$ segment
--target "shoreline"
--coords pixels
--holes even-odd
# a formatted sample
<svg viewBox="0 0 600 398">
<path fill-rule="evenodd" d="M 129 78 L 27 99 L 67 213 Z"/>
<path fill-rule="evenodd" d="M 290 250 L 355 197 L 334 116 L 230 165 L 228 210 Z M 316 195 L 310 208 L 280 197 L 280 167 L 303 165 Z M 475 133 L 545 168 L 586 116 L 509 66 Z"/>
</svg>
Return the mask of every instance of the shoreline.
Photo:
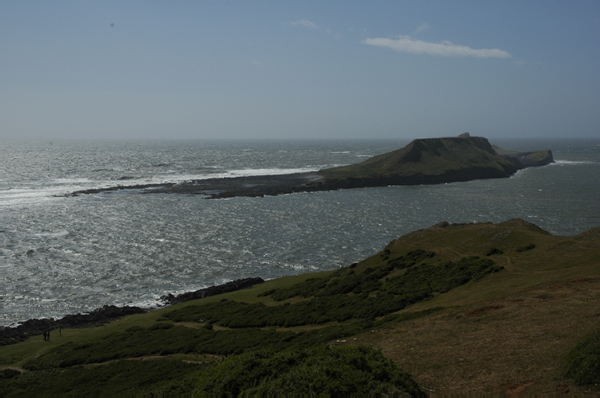
<svg viewBox="0 0 600 398">
<path fill-rule="evenodd" d="M 87 313 L 69 314 L 59 319 L 49 318 L 36 318 L 18 322 L 18 326 L 10 327 L 0 327 L 0 346 L 10 345 L 26 340 L 30 337 L 35 336 L 58 329 L 97 327 L 129 315 L 146 313 L 158 309 L 189 301 L 240 290 L 264 283 L 264 279 L 258 277 L 233 280 L 226 283 L 176 295 L 169 293 L 160 297 L 159 301 L 164 304 L 156 307 L 144 308 L 133 306 L 125 306 L 105 305 Z"/>
</svg>

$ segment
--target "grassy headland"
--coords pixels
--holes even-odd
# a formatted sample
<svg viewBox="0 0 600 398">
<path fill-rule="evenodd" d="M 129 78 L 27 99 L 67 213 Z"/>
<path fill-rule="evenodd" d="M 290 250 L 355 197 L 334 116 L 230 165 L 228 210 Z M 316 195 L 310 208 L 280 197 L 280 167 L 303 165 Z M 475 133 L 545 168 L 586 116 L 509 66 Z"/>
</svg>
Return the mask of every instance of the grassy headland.
<svg viewBox="0 0 600 398">
<path fill-rule="evenodd" d="M 83 394 L 90 391 L 125 392 L 163 392 L 182 393 L 207 391 L 240 393 L 315 392 L 409 392 L 414 395 L 428 393 L 557 392 L 581 392 L 596 388 L 592 365 L 582 371 L 592 378 L 579 377 L 577 371 L 565 373 L 568 364 L 585 362 L 595 352 L 593 336 L 582 343 L 583 360 L 569 351 L 600 327 L 600 227 L 574 237 L 556 237 L 529 223 L 516 219 L 498 224 L 485 223 L 460 225 L 439 224 L 404 236 L 391 242 L 383 251 L 360 262 L 335 271 L 295 276 L 268 281 L 252 288 L 170 306 L 144 314 L 128 316 L 103 327 L 54 331 L 50 343 L 37 336 L 21 343 L 0 348 L 0 362 L 5 369 L 1 381 L 3 395 L 57 392 Z M 584 386 L 574 384 L 584 379 Z"/>
<path fill-rule="evenodd" d="M 492 146 L 485 137 L 472 137 L 466 133 L 458 137 L 419 139 L 413 141 L 403 148 L 376 156 L 357 164 L 322 170 L 318 173 L 330 184 L 336 182 L 340 184 L 344 182 L 358 184 L 363 183 L 367 186 L 382 185 L 408 185 L 444 183 L 489 178 L 504 178 L 510 176 L 520 169 L 527 167 L 544 165 L 553 162 L 552 152 L 548 150 L 529 152 L 506 151 L 496 146 Z"/>
</svg>

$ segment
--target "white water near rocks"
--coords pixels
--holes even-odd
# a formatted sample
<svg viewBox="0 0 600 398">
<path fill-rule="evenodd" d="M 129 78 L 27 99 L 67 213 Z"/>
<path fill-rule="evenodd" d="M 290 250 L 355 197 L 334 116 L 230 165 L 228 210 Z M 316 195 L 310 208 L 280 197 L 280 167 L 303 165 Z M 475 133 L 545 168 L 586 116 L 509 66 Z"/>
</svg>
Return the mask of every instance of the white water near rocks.
<svg viewBox="0 0 600 398">
<path fill-rule="evenodd" d="M 545 167 L 525 169 L 510 178 L 425 186 L 388 187 L 286 195 L 276 197 L 205 200 L 201 196 L 168 194 L 137 194 L 132 191 L 68 197 L 54 197 L 81 189 L 160 182 L 179 182 L 193 179 L 301 172 L 359 162 L 366 158 L 402 147 L 408 141 L 242 142 L 47 142 L 29 143 L 7 142 L 0 144 L 0 265 L 3 308 L 1 323 L 6 326 L 23 320 L 89 311 L 106 304 L 153 306 L 162 294 L 190 291 L 244 277 L 270 278 L 341 267 L 375 254 L 390 241 L 411 231 L 441 222 L 498 222 L 517 217 L 536 224 L 554 234 L 574 235 L 600 225 L 600 140 L 564 141 L 492 141 L 505 149 L 520 150 L 552 149 L 557 163 Z"/>
</svg>

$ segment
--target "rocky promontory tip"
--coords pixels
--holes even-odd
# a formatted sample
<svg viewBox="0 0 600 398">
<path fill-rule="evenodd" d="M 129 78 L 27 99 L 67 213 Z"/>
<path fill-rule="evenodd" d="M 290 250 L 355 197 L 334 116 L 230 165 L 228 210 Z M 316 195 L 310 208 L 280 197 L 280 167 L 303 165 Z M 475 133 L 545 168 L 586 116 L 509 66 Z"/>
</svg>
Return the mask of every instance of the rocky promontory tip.
<svg viewBox="0 0 600 398">
<path fill-rule="evenodd" d="M 153 184 L 133 186 L 118 186 L 107 188 L 78 191 L 66 196 L 72 196 L 126 190 L 135 190 L 140 193 L 170 193 L 197 194 L 209 198 L 224 198 L 242 196 L 252 197 L 271 196 L 301 192 L 309 192 L 397 185 L 412 185 L 435 184 L 458 182 L 480 179 L 508 178 L 522 168 L 544 166 L 554 161 L 550 150 L 527 152 L 508 151 L 492 145 L 486 138 L 471 136 L 468 132 L 456 137 L 416 139 L 403 148 L 372 157 L 361 163 L 322 170 L 315 172 L 230 178 L 219 178 L 189 181 L 181 184 Z"/>
<path fill-rule="evenodd" d="M 264 283 L 263 279 L 259 277 L 249 278 L 235 280 L 224 284 L 210 287 L 191 292 L 180 294 L 176 296 L 172 294 L 168 294 L 161 297 L 160 300 L 166 304 L 170 305 L 203 298 L 235 291 L 251 287 L 258 284 Z"/>
</svg>

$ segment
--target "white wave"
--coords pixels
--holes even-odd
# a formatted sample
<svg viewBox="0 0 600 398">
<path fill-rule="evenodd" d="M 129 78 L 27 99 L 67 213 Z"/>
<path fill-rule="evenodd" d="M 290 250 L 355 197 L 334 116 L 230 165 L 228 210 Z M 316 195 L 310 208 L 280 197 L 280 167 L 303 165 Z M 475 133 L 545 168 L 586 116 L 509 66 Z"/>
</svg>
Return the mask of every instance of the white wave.
<svg viewBox="0 0 600 398">
<path fill-rule="evenodd" d="M 555 160 L 555 162 L 550 164 L 551 165 L 559 165 L 557 166 L 566 165 L 574 165 L 593 164 L 597 162 L 589 161 L 579 161 L 559 160 Z"/>
<path fill-rule="evenodd" d="M 118 181 L 116 185 L 130 186 L 152 184 L 183 183 L 189 181 L 210 179 L 217 178 L 230 178 L 256 176 L 279 175 L 318 171 L 318 168 L 306 168 L 284 169 L 275 168 L 271 169 L 247 169 L 231 170 L 220 173 L 214 173 L 167 175 L 158 175 L 146 177 L 142 177 Z M 104 188 L 108 186 L 115 186 L 115 181 L 113 181 L 95 188 Z"/>
<path fill-rule="evenodd" d="M 57 199 L 52 195 L 64 193 L 62 189 L 10 189 L 12 190 L 0 191 L 0 209 L 3 208 L 24 205 L 28 205 Z"/>
<path fill-rule="evenodd" d="M 98 188 L 101 186 L 92 186 L 96 184 L 73 184 L 69 183 L 61 184 L 54 183 L 50 180 L 49 185 L 36 187 L 31 186 L 13 189 L 8 189 L 0 191 L 0 209 L 17 206 L 25 206 L 59 200 L 61 195 L 62 196 L 75 191 L 94 187 Z M 102 187 L 108 187 L 114 184 L 105 183 Z"/>
<path fill-rule="evenodd" d="M 35 235 L 39 237 L 60 237 L 65 236 L 69 234 L 69 231 L 67 230 L 62 230 L 57 232 L 41 233 L 36 233 Z"/>
<path fill-rule="evenodd" d="M 274 169 L 250 169 L 232 170 L 222 174 L 227 178 L 250 176 L 277 175 L 290 174 L 308 172 L 316 171 L 319 169 L 313 168 L 305 168 L 285 169 L 281 169 L 278 168 Z M 214 178 L 215 175 L 210 175 L 206 178 Z"/>
<path fill-rule="evenodd" d="M 251 176 L 274 175 L 288 174 L 317 171 L 317 168 L 295 168 L 291 169 L 271 168 L 261 169 L 243 169 L 231 170 L 219 173 L 183 174 L 176 175 L 170 174 L 141 177 L 118 181 L 112 180 L 92 180 L 85 178 L 57 178 L 48 180 L 45 184 L 38 186 L 27 186 L 0 190 L 0 209 L 12 207 L 25 206 L 59 200 L 61 196 L 81 190 L 107 188 L 117 186 L 130 186 L 154 184 L 184 183 L 188 181 L 218 178 L 230 178 Z"/>
<path fill-rule="evenodd" d="M 77 184 L 84 184 L 92 182 L 92 181 L 87 178 L 57 178 L 50 180 L 51 185 L 52 184 L 62 185 Z"/>
</svg>

